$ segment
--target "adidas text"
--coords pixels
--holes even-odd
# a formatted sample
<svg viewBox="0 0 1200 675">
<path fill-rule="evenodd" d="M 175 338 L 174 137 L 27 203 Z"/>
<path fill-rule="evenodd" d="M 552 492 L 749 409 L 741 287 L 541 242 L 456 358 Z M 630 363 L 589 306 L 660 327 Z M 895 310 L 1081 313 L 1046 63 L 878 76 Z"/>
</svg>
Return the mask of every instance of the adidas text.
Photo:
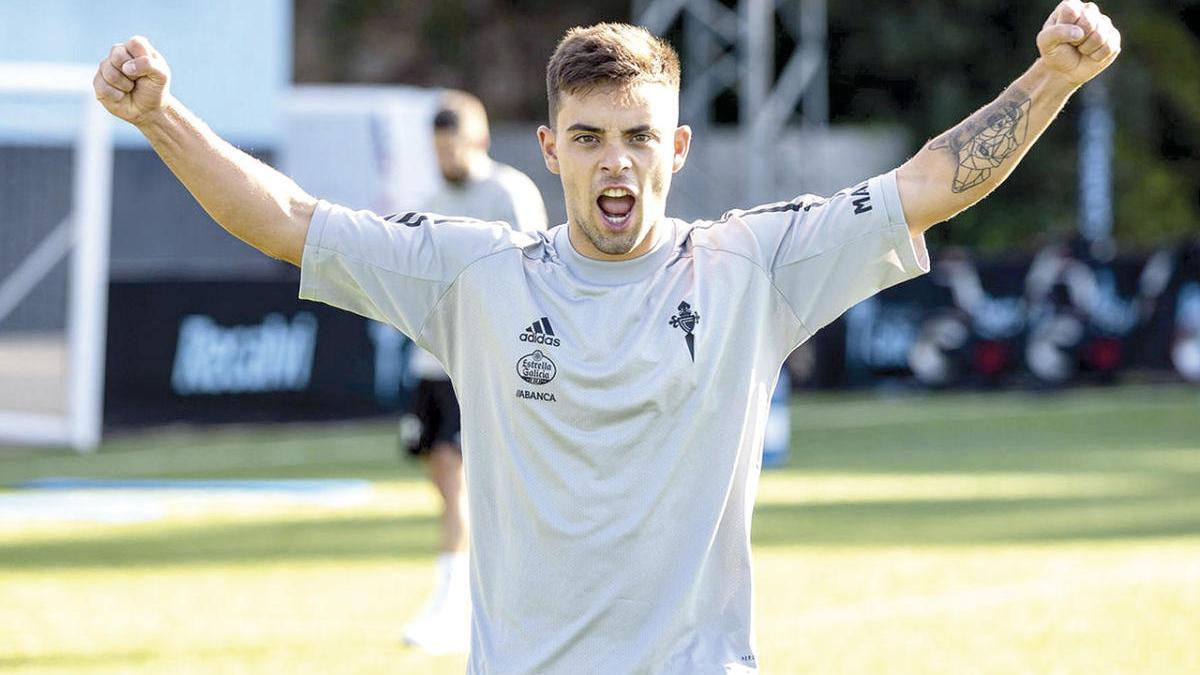
<svg viewBox="0 0 1200 675">
<path fill-rule="evenodd" d="M 559 338 L 554 337 L 543 334 L 537 334 L 526 332 L 519 335 L 521 341 L 552 346 L 560 346 L 561 342 Z"/>
</svg>

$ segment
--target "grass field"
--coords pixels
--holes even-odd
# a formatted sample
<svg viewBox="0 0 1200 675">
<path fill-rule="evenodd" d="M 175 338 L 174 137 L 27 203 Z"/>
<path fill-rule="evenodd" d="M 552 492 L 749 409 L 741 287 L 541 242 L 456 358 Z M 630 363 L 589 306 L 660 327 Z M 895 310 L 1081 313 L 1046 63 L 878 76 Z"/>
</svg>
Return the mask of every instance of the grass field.
<svg viewBox="0 0 1200 675">
<path fill-rule="evenodd" d="M 754 526 L 758 648 L 762 668 L 768 673 L 1200 673 L 1200 390 L 1179 388 L 1127 388 L 1046 395 L 1000 394 L 890 398 L 833 395 L 795 399 L 791 466 L 764 475 Z M 462 673 L 462 657 L 424 657 L 397 642 L 401 623 L 421 604 L 432 569 L 435 499 L 415 467 L 397 462 L 390 424 L 243 431 L 169 432 L 111 441 L 94 457 L 0 450 L 0 487 L 43 476 L 206 478 L 359 478 L 371 481 L 374 495 L 364 503 L 337 508 L 280 504 L 264 506 L 187 504 L 159 520 L 128 524 L 34 523 L 0 519 L 0 673 Z"/>
</svg>

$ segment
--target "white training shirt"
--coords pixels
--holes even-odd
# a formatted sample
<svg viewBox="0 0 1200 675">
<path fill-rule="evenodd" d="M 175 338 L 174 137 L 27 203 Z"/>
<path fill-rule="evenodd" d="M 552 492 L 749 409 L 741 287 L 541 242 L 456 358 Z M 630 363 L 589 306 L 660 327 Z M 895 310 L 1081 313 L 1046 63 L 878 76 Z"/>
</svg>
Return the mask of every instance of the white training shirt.
<svg viewBox="0 0 1200 675">
<path fill-rule="evenodd" d="M 444 183 L 430 198 L 424 208 L 426 212 L 469 217 L 485 221 L 509 223 L 515 230 L 527 232 L 546 230 L 548 220 L 543 200 L 536 186 L 529 177 L 512 167 L 483 156 L 472 166 L 467 179 L 461 184 Z M 411 355 L 408 366 L 410 374 L 420 379 L 433 380 L 447 379 L 447 375 L 434 356 L 422 349 L 414 349 Z"/>
<path fill-rule="evenodd" d="M 300 295 L 394 324 L 446 364 L 460 398 L 469 505 L 473 625 L 469 674 L 667 673 L 685 675 L 751 672 L 757 669 L 752 624 L 750 525 L 771 395 L 785 355 L 852 305 L 887 287 L 929 270 L 923 238 L 910 239 L 892 172 L 824 200 L 810 196 L 745 211 L 732 211 L 717 222 L 664 220 L 653 250 L 637 259 L 609 263 L 584 258 L 571 247 L 567 227 L 530 235 L 502 225 L 408 213 L 388 221 L 321 202 L 312 220 L 304 250 Z"/>
</svg>

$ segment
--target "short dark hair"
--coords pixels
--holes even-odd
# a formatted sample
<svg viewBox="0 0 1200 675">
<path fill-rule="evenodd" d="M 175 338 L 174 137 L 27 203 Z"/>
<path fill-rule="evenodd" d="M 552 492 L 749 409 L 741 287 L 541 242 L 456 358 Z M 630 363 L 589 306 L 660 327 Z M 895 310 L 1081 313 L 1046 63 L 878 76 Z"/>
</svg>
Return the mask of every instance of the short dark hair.
<svg viewBox="0 0 1200 675">
<path fill-rule="evenodd" d="M 678 90 L 680 83 L 680 67 L 678 55 L 670 44 L 641 27 L 619 23 L 602 23 L 591 26 L 571 28 L 562 39 L 547 64 L 546 81 L 551 126 L 555 122 L 560 95 L 584 93 L 600 87 L 612 85 L 625 86 L 642 83 L 656 83 L 668 85 Z"/>
<path fill-rule="evenodd" d="M 476 96 L 464 91 L 450 89 L 442 91 L 438 109 L 433 121 L 434 132 L 446 132 L 463 135 L 486 144 L 490 136 L 486 110 L 482 103 Z"/>
</svg>

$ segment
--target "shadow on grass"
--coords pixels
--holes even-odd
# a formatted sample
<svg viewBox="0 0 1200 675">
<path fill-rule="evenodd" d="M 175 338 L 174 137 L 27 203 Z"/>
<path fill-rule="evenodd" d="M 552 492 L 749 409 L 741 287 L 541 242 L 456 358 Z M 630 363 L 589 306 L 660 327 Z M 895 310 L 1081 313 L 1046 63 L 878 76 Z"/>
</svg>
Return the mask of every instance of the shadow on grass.
<svg viewBox="0 0 1200 675">
<path fill-rule="evenodd" d="M 1191 404 L 1158 409 L 1057 411 L 942 419 L 931 409 L 924 424 L 832 429 L 795 429 L 791 466 L 779 472 L 803 489 L 804 479 L 834 476 L 853 482 L 855 475 L 934 476 L 949 474 L 978 477 L 984 481 L 998 474 L 1010 474 L 1017 483 L 1026 475 L 1062 481 L 1062 492 L 1007 498 L 953 496 L 946 499 L 877 499 L 828 503 L 764 503 L 756 509 L 753 531 L 756 546 L 833 545 L 878 546 L 969 545 L 1200 536 L 1200 410 Z M 1073 481 L 1132 479 L 1109 494 L 1072 494 Z"/>
<path fill-rule="evenodd" d="M 91 568 L 109 569 L 232 564 L 245 565 L 308 561 L 377 559 L 387 560 L 429 558 L 436 549 L 436 523 L 432 517 L 413 516 L 401 517 L 373 516 L 203 525 L 184 525 L 150 531 L 125 531 L 96 539 L 72 539 L 0 544 L 0 569 Z"/>
<path fill-rule="evenodd" d="M 1180 406 L 1159 410 L 1054 412 L 959 419 L 938 419 L 936 410 L 928 412 L 922 423 L 835 428 L 806 427 L 805 420 L 817 424 L 818 418 L 800 416 L 793 422 L 792 471 L 810 472 L 859 473 L 926 473 L 967 472 L 983 474 L 1018 471 L 1067 474 L 1082 472 L 1188 471 L 1200 476 L 1200 406 Z"/>
<path fill-rule="evenodd" d="M 1200 413 L 1189 396 L 1180 404 L 1125 409 L 1121 401 L 1096 408 L 1030 406 L 1003 414 L 991 398 L 977 400 L 957 418 L 920 401 L 892 415 L 912 423 L 858 426 L 820 425 L 820 408 L 797 417 L 792 451 L 793 466 L 780 474 L 803 483 L 804 478 L 869 474 L 1035 474 L 1062 479 L 1063 493 L 1014 498 L 880 499 L 826 503 L 764 503 L 757 508 L 752 532 L 757 547 L 804 546 L 955 546 L 1200 536 Z M 274 564 L 281 562 L 424 559 L 433 556 L 437 528 L 432 516 L 332 515 L 304 520 L 115 529 L 102 537 L 0 543 L 0 570 L 86 568 L 135 569 L 189 565 Z M 357 436 L 340 431 L 313 438 L 263 436 L 250 454 L 247 443 L 234 437 L 200 453 L 190 441 L 153 451 L 118 453 L 93 468 L 90 475 L 154 475 L 158 469 L 177 477 L 361 477 L 365 474 L 416 482 L 423 480 L 414 466 L 395 462 L 392 432 L 374 429 Z M 1090 477 L 1137 477 L 1137 492 L 1125 487 L 1110 494 L 1071 494 L 1071 481 Z M 24 463 L 9 476 L 60 474 L 86 467 L 91 458 Z M 850 412 L 868 417 L 877 406 L 872 401 Z M 963 405 L 941 402 L 955 410 Z"/>
<path fill-rule="evenodd" d="M 56 672 L 76 671 L 80 669 L 113 668 L 103 672 L 123 672 L 131 666 L 153 663 L 157 661 L 199 657 L 229 658 L 235 656 L 253 657 L 267 654 L 277 650 L 277 645 L 222 645 L 208 648 L 190 648 L 183 651 L 159 651 L 147 649 L 118 651 L 47 653 L 18 656 L 0 655 L 0 672 L 7 672 L 18 667 L 31 668 L 49 668 Z"/>
<path fill-rule="evenodd" d="M 757 507 L 753 530 L 755 547 L 800 546 L 958 546 L 1200 536 L 1200 495 L 1189 481 L 1179 481 L 1154 494 L 1139 495 L 1000 499 L 902 500 L 820 504 L 764 504 Z M 431 556 L 436 547 L 434 518 L 374 516 L 188 526 L 148 531 L 126 531 L 105 538 L 44 541 L 0 544 L 0 569 L 139 569 L 192 565 L 247 565 L 329 561 L 422 559 Z"/>
<path fill-rule="evenodd" d="M 139 650 L 130 652 L 70 653 L 40 654 L 25 656 L 0 656 L 0 672 L 7 672 L 18 667 L 31 667 L 65 669 L 77 669 L 83 667 L 92 667 L 122 665 L 127 666 L 132 664 L 149 662 L 160 655 L 148 650 Z"/>
<path fill-rule="evenodd" d="M 980 546 L 996 544 L 1051 543 L 1170 537 L 1200 537 L 1200 496 L 1193 490 L 1142 496 L 932 500 L 860 502 L 825 504 L 764 504 L 756 508 L 752 538 L 756 547 L 787 546 Z"/>
</svg>

